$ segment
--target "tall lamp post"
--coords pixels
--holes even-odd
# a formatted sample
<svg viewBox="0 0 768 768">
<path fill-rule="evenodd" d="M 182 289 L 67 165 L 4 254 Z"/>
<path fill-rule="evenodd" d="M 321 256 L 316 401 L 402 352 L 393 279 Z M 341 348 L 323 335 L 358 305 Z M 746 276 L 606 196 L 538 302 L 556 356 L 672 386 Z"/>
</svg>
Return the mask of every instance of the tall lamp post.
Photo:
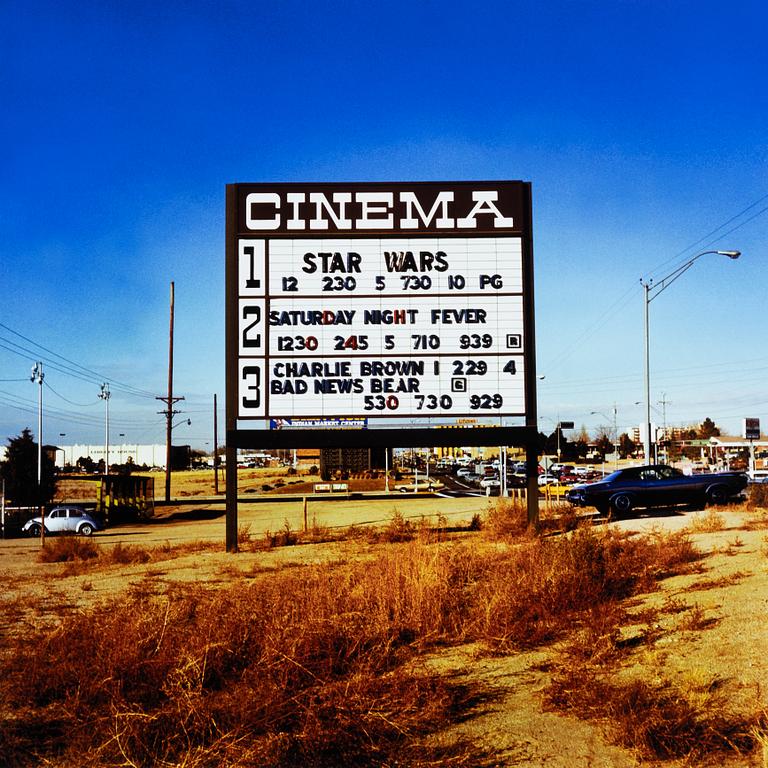
<svg viewBox="0 0 768 768">
<path fill-rule="evenodd" d="M 109 400 L 111 395 L 108 383 L 102 383 L 100 394 L 97 396 L 105 401 L 105 474 L 109 475 Z"/>
<path fill-rule="evenodd" d="M 43 384 L 45 375 L 43 371 L 43 362 L 37 361 L 32 370 L 31 379 L 32 383 L 37 382 L 39 386 L 38 395 L 38 432 L 37 439 L 38 443 L 37 450 L 37 497 L 41 523 L 40 538 L 41 547 L 45 545 L 45 529 L 44 508 L 42 488 L 42 453 L 43 437 L 42 433 L 43 429 Z"/>
<path fill-rule="evenodd" d="M 619 444 L 617 422 L 617 405 L 614 403 L 612 411 L 613 411 L 613 437 L 612 441 L 614 446 L 614 468 L 618 470 L 618 464 Z M 591 411 L 589 415 L 600 415 L 605 418 L 609 418 L 606 414 L 600 411 Z"/>
<path fill-rule="evenodd" d="M 711 254 L 726 256 L 731 259 L 737 259 L 742 253 L 737 250 L 707 250 L 699 253 L 677 268 L 656 283 L 651 279 L 647 281 L 640 280 L 644 290 L 644 318 L 645 372 L 645 419 L 644 452 L 646 464 L 650 461 L 651 449 L 651 428 L 650 377 L 650 345 L 649 322 L 649 305 L 657 296 L 689 269 L 691 268 L 697 259 L 704 255 Z"/>
</svg>

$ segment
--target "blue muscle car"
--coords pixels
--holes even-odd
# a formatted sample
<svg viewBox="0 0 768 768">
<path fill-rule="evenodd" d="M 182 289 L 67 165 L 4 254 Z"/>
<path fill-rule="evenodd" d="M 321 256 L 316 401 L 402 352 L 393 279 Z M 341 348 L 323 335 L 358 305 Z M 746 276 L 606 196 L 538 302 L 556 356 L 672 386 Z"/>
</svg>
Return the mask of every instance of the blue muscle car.
<svg viewBox="0 0 768 768">
<path fill-rule="evenodd" d="M 601 514 L 625 515 L 637 507 L 671 506 L 681 504 L 702 507 L 706 504 L 723 504 L 746 489 L 748 479 L 745 473 L 731 472 L 686 475 L 676 469 L 666 465 L 648 465 L 617 470 L 600 481 L 594 483 L 576 486 L 569 491 L 566 498 L 574 505 L 595 507 Z"/>
</svg>

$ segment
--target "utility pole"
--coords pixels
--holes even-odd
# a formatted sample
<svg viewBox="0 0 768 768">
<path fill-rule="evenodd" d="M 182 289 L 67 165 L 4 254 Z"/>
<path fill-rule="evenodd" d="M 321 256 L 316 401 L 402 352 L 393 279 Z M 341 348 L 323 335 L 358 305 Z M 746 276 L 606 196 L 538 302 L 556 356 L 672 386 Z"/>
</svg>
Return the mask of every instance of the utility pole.
<svg viewBox="0 0 768 768">
<path fill-rule="evenodd" d="M 173 405 L 177 402 L 184 400 L 184 397 L 173 397 L 173 349 L 174 327 L 174 281 L 170 285 L 170 310 L 169 343 L 168 388 L 167 397 L 155 397 L 166 404 L 166 409 L 157 413 L 165 414 L 166 418 L 166 467 L 165 500 L 167 504 L 170 500 L 171 490 L 171 465 L 173 417 L 180 412 L 174 409 Z"/>
<path fill-rule="evenodd" d="M 663 426 L 663 438 L 665 446 L 664 449 L 664 459 L 665 463 L 668 463 L 669 459 L 667 447 L 669 441 L 667 433 L 666 407 L 669 402 L 666 398 L 666 393 L 662 393 L 662 398 L 660 402 L 662 406 Z"/>
<path fill-rule="evenodd" d="M 213 399 L 213 437 L 214 453 L 213 457 L 214 471 L 214 492 L 217 496 L 219 492 L 218 477 L 218 466 L 219 462 L 218 449 L 218 444 L 217 413 L 217 394 L 214 392 Z"/>
<path fill-rule="evenodd" d="M 38 432 L 37 439 L 38 443 L 37 462 L 37 478 L 38 504 L 41 522 L 40 529 L 40 542 L 43 547 L 45 543 L 45 528 L 44 509 L 42 499 L 42 433 L 43 411 L 43 387 L 44 375 L 42 362 L 36 362 L 32 371 L 31 380 L 33 382 L 37 381 L 39 385 L 38 402 Z"/>
<path fill-rule="evenodd" d="M 111 395 L 108 383 L 102 383 L 99 398 L 105 400 L 105 409 L 106 413 L 105 418 L 105 474 L 109 475 L 109 400 Z"/>
</svg>

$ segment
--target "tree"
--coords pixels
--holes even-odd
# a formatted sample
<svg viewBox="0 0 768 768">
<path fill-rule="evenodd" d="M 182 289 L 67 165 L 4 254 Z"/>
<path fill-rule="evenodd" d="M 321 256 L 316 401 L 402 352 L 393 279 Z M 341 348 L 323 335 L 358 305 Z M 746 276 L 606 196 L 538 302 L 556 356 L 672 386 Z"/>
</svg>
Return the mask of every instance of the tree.
<svg viewBox="0 0 768 768">
<path fill-rule="evenodd" d="M 580 433 L 575 442 L 574 449 L 574 455 L 576 459 L 584 460 L 589 450 L 589 437 L 586 426 L 582 425 Z"/>
<path fill-rule="evenodd" d="M 88 474 L 93 474 L 96 469 L 96 464 L 90 456 L 86 456 L 82 457 L 79 457 L 76 463 L 77 468 L 81 471 Z"/>
<path fill-rule="evenodd" d="M 699 439 L 708 439 L 714 436 L 715 437 L 720 435 L 720 430 L 708 416 L 700 425 L 698 431 L 698 435 Z"/>
<path fill-rule="evenodd" d="M 595 447 L 603 459 L 607 453 L 612 453 L 614 450 L 614 446 L 608 434 L 604 432 L 596 439 Z"/>
<path fill-rule="evenodd" d="M 637 449 L 637 446 L 627 433 L 622 433 L 619 438 L 619 451 L 622 458 L 626 458 L 634 455 Z"/>
<path fill-rule="evenodd" d="M 4 479 L 6 496 L 17 506 L 31 506 L 42 505 L 50 501 L 54 496 L 56 484 L 54 463 L 43 450 L 42 456 L 41 477 L 41 486 L 38 490 L 37 476 L 38 464 L 38 448 L 29 428 L 25 428 L 18 437 L 8 439 L 6 458 L 0 465 L 0 475 Z"/>
</svg>

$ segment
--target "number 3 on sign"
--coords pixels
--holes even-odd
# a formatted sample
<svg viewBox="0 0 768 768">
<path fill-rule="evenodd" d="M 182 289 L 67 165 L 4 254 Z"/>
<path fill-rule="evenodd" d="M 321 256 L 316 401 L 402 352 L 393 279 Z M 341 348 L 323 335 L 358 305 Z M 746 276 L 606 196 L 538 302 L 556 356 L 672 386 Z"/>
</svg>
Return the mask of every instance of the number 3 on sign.
<svg viewBox="0 0 768 768">
<path fill-rule="evenodd" d="M 264 407 L 262 395 L 262 366 L 254 361 L 241 361 L 239 401 L 239 417 L 244 418 L 264 416 Z"/>
</svg>

